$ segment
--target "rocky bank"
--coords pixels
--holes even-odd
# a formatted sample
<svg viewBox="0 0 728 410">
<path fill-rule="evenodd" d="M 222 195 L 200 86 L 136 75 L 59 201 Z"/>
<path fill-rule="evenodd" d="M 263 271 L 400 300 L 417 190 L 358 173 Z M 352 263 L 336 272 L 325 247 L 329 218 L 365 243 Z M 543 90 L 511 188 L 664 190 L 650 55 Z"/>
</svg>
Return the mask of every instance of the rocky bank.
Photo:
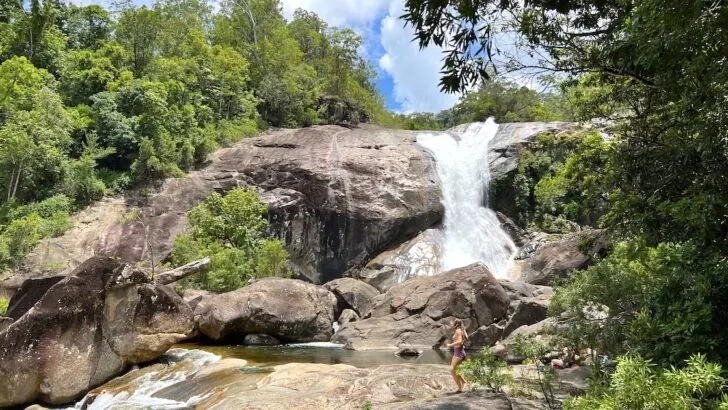
<svg viewBox="0 0 728 410">
<path fill-rule="evenodd" d="M 396 364 L 379 366 L 374 368 L 360 368 L 342 364 L 330 365 L 326 364 L 292 363 L 261 370 L 239 359 L 224 358 L 219 360 L 206 353 L 174 349 L 168 356 L 169 360 L 166 365 L 155 365 L 134 371 L 90 392 L 84 400 L 85 404 L 111 403 L 128 398 L 128 392 L 147 384 L 149 379 L 163 379 L 177 374 L 175 381 L 148 393 L 156 402 L 205 409 L 298 409 L 311 410 L 334 409 L 359 410 L 368 405 L 375 409 L 474 409 L 533 410 L 542 408 L 541 401 L 508 394 L 475 390 L 454 396 L 454 387 L 447 365 Z M 557 386 L 557 394 L 562 395 L 574 386 L 583 385 L 584 377 L 559 370 L 560 375 L 571 382 L 565 386 Z M 530 367 L 522 367 L 514 375 L 520 380 L 534 382 L 535 374 Z"/>
<path fill-rule="evenodd" d="M 27 287 L 14 298 L 9 310 L 13 322 L 0 332 L 0 407 L 38 401 L 49 404 L 61 404 L 74 400 L 90 389 L 126 371 L 130 365 L 152 361 L 164 354 L 172 345 L 188 337 L 194 329 L 192 311 L 172 289 L 152 283 L 148 276 L 111 258 L 95 257 L 83 263 L 68 276 L 55 282 L 47 281 L 32 287 Z"/>
</svg>

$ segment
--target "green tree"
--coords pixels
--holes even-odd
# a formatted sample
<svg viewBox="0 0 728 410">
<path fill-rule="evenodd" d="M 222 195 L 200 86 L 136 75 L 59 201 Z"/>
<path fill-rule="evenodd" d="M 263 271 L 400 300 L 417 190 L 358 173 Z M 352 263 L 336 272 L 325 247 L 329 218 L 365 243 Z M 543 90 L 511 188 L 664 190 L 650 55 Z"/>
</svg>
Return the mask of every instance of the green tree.
<svg viewBox="0 0 728 410">
<path fill-rule="evenodd" d="M 178 237 L 172 252 L 172 260 L 175 265 L 180 266 L 206 256 L 211 258 L 211 268 L 199 276 L 189 279 L 184 285 L 220 292 L 233 290 L 246 285 L 249 279 L 270 276 L 287 276 L 290 272 L 287 253 L 278 240 L 266 239 L 264 235 L 268 225 L 264 215 L 268 209 L 260 201 L 258 194 L 254 190 L 234 189 L 225 196 L 215 193 L 211 195 L 200 205 L 188 212 L 189 232 Z"/>
<path fill-rule="evenodd" d="M 80 158 L 70 160 L 67 164 L 67 174 L 64 181 L 64 191 L 67 195 L 75 200 L 76 204 L 83 206 L 88 205 L 95 201 L 102 199 L 106 191 L 106 187 L 103 181 L 99 177 L 97 171 L 97 160 L 113 153 L 113 149 L 99 149 L 96 144 L 95 135 L 92 135 L 86 144 Z"/>
<path fill-rule="evenodd" d="M 72 106 L 83 104 L 92 104 L 91 97 L 101 92 L 106 91 L 113 87 L 124 73 L 124 66 L 126 58 L 126 52 L 118 43 L 111 41 L 99 46 L 97 50 L 85 49 L 70 51 L 63 56 L 60 63 L 60 90 L 68 104 Z"/>
<path fill-rule="evenodd" d="M 533 337 L 528 337 L 521 334 L 516 335 L 515 342 L 512 349 L 514 355 L 524 357 L 535 365 L 537 371 L 539 387 L 542 393 L 545 403 L 547 409 L 561 409 L 561 403 L 555 396 L 554 388 L 558 380 L 558 376 L 554 368 L 549 364 L 543 363 L 543 357 L 549 350 L 548 346 Z"/>
<path fill-rule="evenodd" d="M 728 397 L 723 394 L 727 381 L 723 378 L 721 366 L 708 362 L 704 356 L 696 355 L 685 361 L 686 365 L 679 369 L 673 368 L 666 371 L 659 371 L 648 361 L 638 356 L 628 356 L 620 358 L 615 372 L 608 387 L 581 397 L 568 400 L 565 404 L 565 409 L 570 410 L 591 409 L 606 410 L 629 409 L 670 409 L 680 410 L 703 409 L 728 409 Z"/>
<path fill-rule="evenodd" d="M 535 91 L 523 86 L 519 86 L 506 80 L 493 80 L 481 84 L 477 90 L 465 93 L 456 106 L 451 109 L 452 118 L 447 125 L 449 127 L 468 122 L 485 121 L 488 117 L 493 117 L 499 122 L 516 122 L 554 120 L 563 119 L 562 113 L 552 108 L 547 108 L 546 101 L 552 94 L 540 95 Z"/>
<path fill-rule="evenodd" d="M 96 5 L 92 5 L 80 7 L 71 5 L 68 11 L 68 15 L 66 22 L 65 31 L 68 36 L 68 47 L 76 50 L 87 49 L 93 50 L 99 47 L 106 41 L 110 39 L 113 28 L 113 24 L 108 12 L 102 6 Z"/>
<path fill-rule="evenodd" d="M 0 269 L 4 270 L 12 268 L 17 268 L 21 265 L 26 254 L 43 238 L 58 236 L 70 227 L 68 220 L 71 204 L 67 197 L 61 196 L 56 196 L 35 204 L 17 207 L 10 212 L 5 225 L 0 226 Z"/>
<path fill-rule="evenodd" d="M 288 29 L 290 34 L 299 44 L 301 50 L 304 54 L 304 58 L 307 63 L 315 67 L 320 76 L 326 69 L 325 64 L 329 51 L 329 42 L 327 38 L 328 24 L 315 13 L 308 11 L 299 8 L 295 10 L 293 19 L 288 25 Z"/>
<path fill-rule="evenodd" d="M 71 143 L 72 120 L 62 103 L 61 99 L 53 90 L 55 83 L 45 70 L 36 69 L 24 57 L 17 57 L 0 64 L 0 84 L 4 85 L 4 92 L 0 97 L 0 111 L 5 119 L 0 125 L 0 162 L 4 165 L 2 174 L 2 184 L 8 200 L 19 196 L 25 199 L 41 199 L 51 192 L 54 184 L 61 180 L 65 154 Z"/>
<path fill-rule="evenodd" d="M 703 352 L 712 360 L 722 363 L 728 360 L 728 332 L 723 324 L 728 318 L 725 310 L 718 308 L 728 304 L 726 285 L 728 276 L 728 264 L 720 253 L 708 253 L 692 244 L 661 244 L 655 247 L 648 247 L 643 239 L 618 244 L 608 257 L 585 271 L 576 273 L 567 286 L 557 289 L 550 308 L 554 314 L 564 313 L 568 318 L 568 338 L 577 351 L 590 347 L 612 356 L 634 352 L 665 367 L 684 361 L 697 351 Z"/>
<path fill-rule="evenodd" d="M 159 21 L 160 19 L 158 10 L 150 10 L 144 6 L 138 9 L 130 8 L 123 10 L 116 27 L 116 39 L 128 50 L 131 60 L 131 66 L 135 76 L 141 77 L 147 67 L 153 59 L 159 32 Z"/>
<path fill-rule="evenodd" d="M 458 369 L 458 374 L 470 384 L 483 386 L 496 392 L 500 392 L 513 381 L 508 364 L 504 361 L 497 358 L 491 351 L 489 347 L 484 347 L 480 353 L 474 355 L 463 363 Z"/>
<path fill-rule="evenodd" d="M 8 59 L 14 56 L 24 56 L 36 66 L 52 70 L 65 49 L 67 40 L 61 29 L 65 12 L 63 3 L 57 0 L 32 0 L 26 3 L 6 0 L 0 10 L 0 33 L 9 34 L 0 41 L 0 48 L 5 50 L 4 56 L 0 60 Z"/>
</svg>

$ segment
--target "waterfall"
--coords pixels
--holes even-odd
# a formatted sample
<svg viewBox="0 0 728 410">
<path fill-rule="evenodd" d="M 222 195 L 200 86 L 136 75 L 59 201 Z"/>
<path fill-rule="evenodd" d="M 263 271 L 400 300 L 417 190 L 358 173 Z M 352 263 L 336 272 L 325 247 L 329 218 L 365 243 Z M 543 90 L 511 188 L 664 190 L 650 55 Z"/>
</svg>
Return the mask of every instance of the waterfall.
<svg viewBox="0 0 728 410">
<path fill-rule="evenodd" d="M 490 179 L 488 156 L 489 143 L 495 136 L 498 130 L 498 126 L 491 117 L 487 122 L 471 124 L 458 139 L 446 133 L 422 133 L 417 138 L 417 143 L 431 152 L 435 158 L 437 171 L 441 185 L 444 214 L 441 266 L 444 271 L 481 261 L 497 278 L 505 278 L 512 264 L 513 256 L 517 248 L 507 233 L 503 230 L 495 212 L 488 208 L 488 195 Z"/>
</svg>

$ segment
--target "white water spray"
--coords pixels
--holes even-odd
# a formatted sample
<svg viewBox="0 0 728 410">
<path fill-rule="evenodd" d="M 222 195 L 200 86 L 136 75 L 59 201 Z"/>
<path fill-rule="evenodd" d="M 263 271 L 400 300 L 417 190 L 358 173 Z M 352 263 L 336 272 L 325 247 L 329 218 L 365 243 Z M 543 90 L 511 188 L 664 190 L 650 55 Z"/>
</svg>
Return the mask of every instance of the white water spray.
<svg viewBox="0 0 728 410">
<path fill-rule="evenodd" d="M 445 210 L 441 261 L 443 270 L 448 270 L 478 262 L 484 263 L 497 278 L 506 278 L 513 261 L 513 257 L 517 248 L 508 235 L 502 228 L 495 212 L 488 208 L 487 194 L 489 189 L 490 175 L 488 156 L 489 143 L 497 133 L 498 125 L 490 118 L 487 122 L 473 124 L 457 139 L 446 133 L 418 135 L 417 142 L 432 153 L 436 160 L 436 166 L 442 189 L 442 202 Z"/>
<path fill-rule="evenodd" d="M 81 409 L 96 410 L 117 410 L 140 409 L 171 410 L 181 410 L 193 408 L 212 394 L 212 393 L 191 397 L 185 401 L 179 401 L 157 397 L 154 395 L 166 388 L 182 382 L 188 379 L 197 371 L 204 367 L 220 360 L 220 356 L 199 350 L 171 349 L 165 355 L 170 364 L 160 370 L 148 372 L 139 377 L 134 377 L 134 370 L 119 379 L 130 378 L 128 384 L 124 384 L 111 391 L 102 391 L 89 402 L 90 393 L 74 407 L 65 410 L 77 410 Z M 129 387 L 133 387 L 131 391 L 127 391 Z M 144 370 L 137 370 L 138 373 Z"/>
</svg>

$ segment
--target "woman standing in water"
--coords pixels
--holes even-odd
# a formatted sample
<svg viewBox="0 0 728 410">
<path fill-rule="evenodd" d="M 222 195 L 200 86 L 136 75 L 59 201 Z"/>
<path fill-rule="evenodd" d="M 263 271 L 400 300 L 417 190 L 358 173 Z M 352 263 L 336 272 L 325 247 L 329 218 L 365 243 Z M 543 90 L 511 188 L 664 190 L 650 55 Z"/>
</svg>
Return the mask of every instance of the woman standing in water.
<svg viewBox="0 0 728 410">
<path fill-rule="evenodd" d="M 457 368 L 466 357 L 466 354 L 464 350 L 464 344 L 468 337 L 463 325 L 462 319 L 455 319 L 453 325 L 454 334 L 452 343 L 447 344 L 447 347 L 451 347 L 454 348 L 454 354 L 452 358 L 450 371 L 455 382 L 458 388 L 457 393 L 461 392 L 466 384 L 465 380 L 457 374 Z"/>
</svg>

